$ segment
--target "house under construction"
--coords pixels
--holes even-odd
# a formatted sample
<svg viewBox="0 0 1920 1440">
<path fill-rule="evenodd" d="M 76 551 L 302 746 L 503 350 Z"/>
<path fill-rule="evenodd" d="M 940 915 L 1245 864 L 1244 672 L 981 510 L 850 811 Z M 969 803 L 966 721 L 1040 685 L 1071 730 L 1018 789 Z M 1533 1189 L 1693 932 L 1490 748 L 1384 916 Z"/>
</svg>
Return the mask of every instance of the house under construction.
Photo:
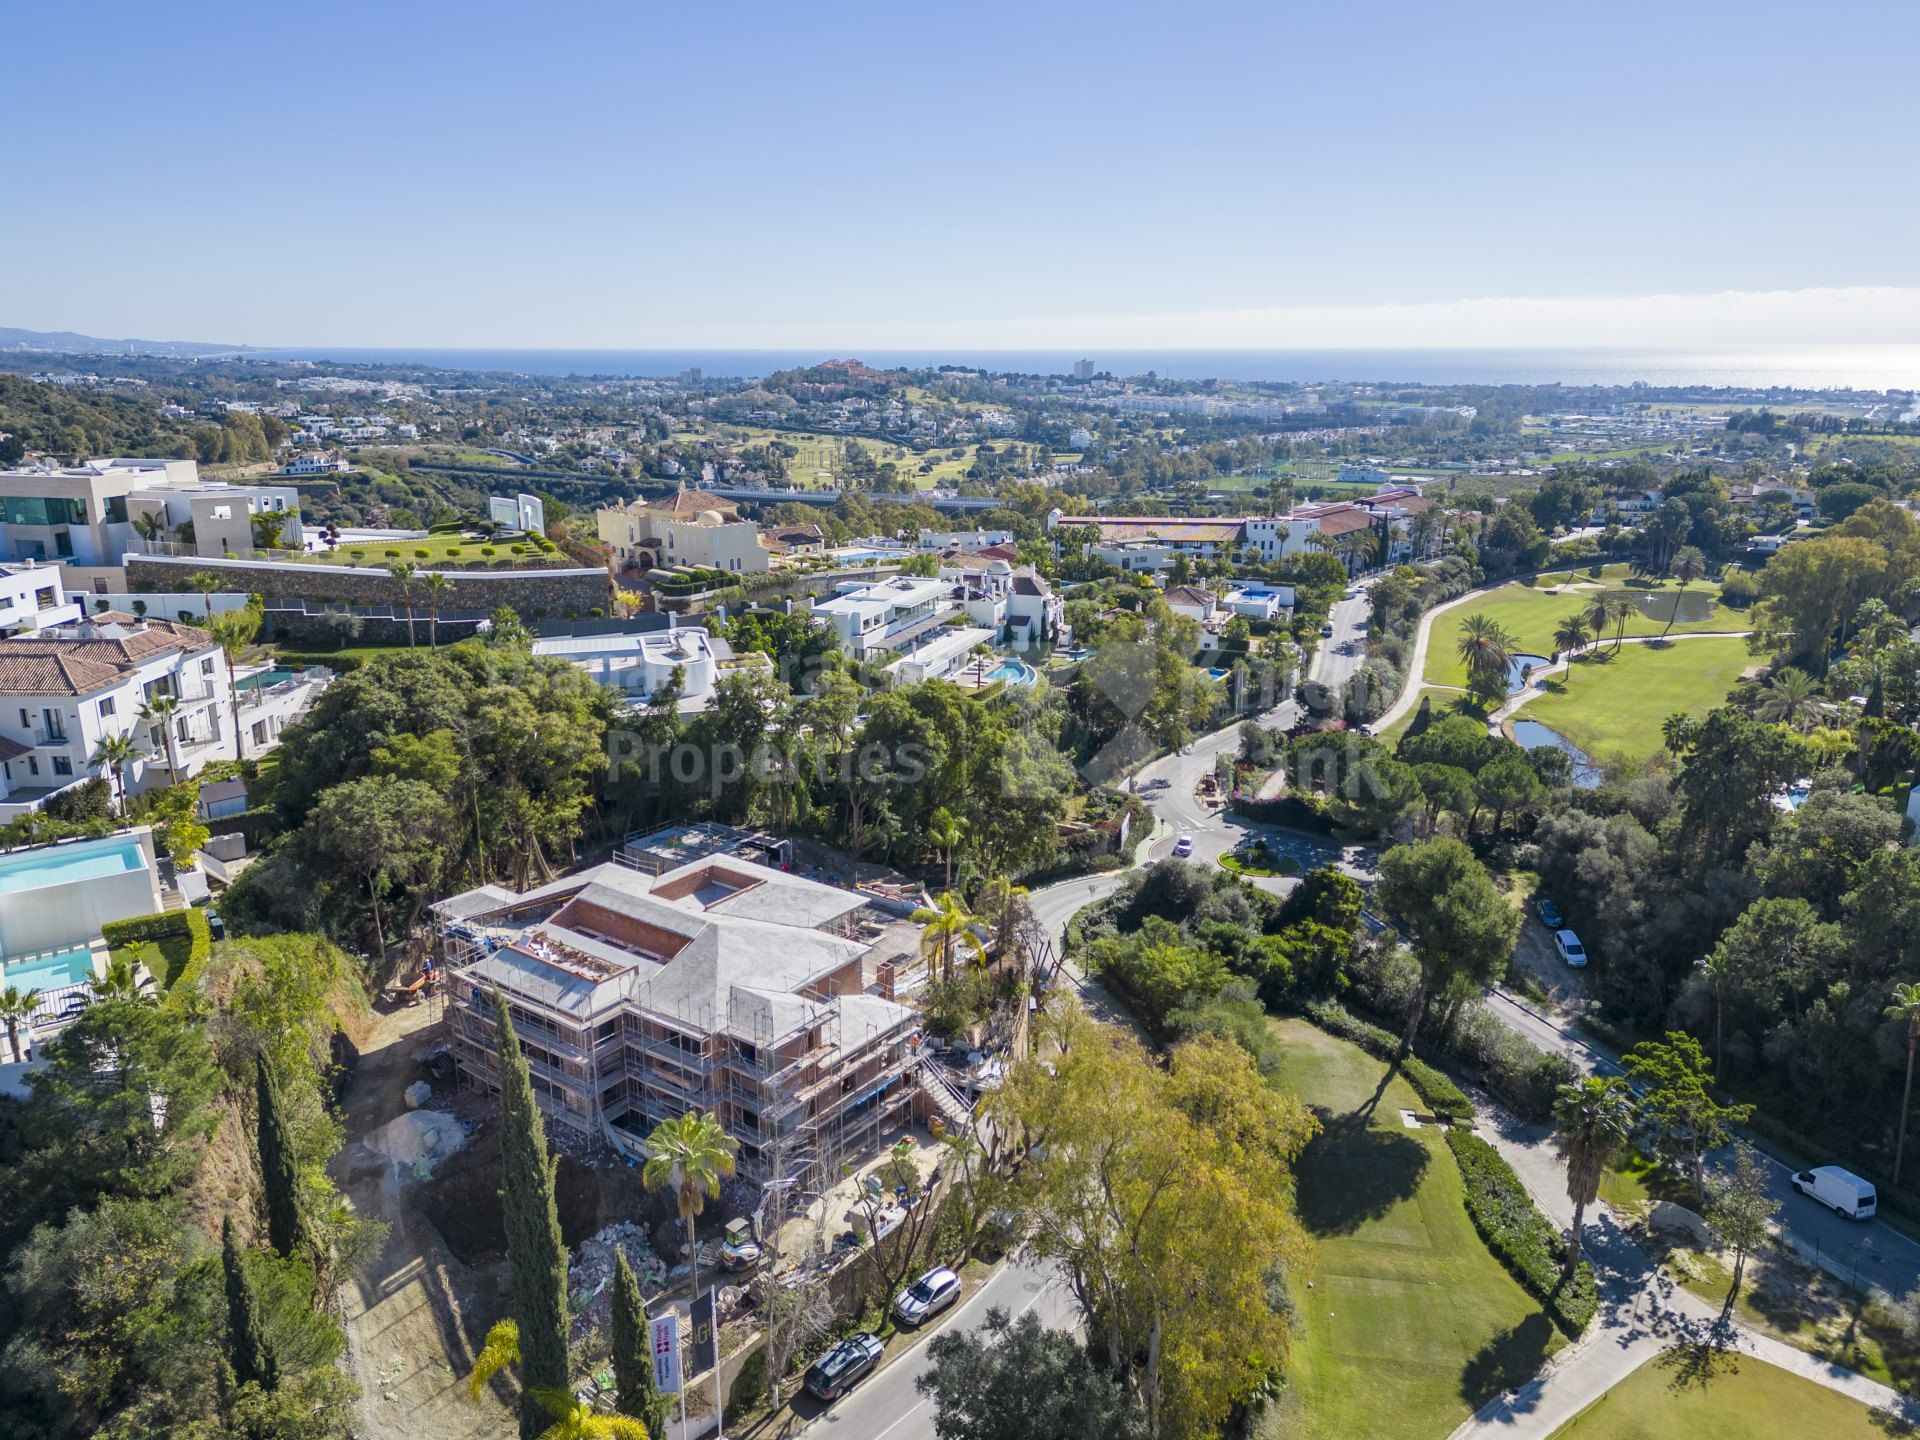
<svg viewBox="0 0 1920 1440">
<path fill-rule="evenodd" d="M 656 1123 L 694 1110 L 714 1112 L 739 1144 L 738 1174 L 756 1182 L 800 1179 L 824 1161 L 858 1155 L 908 1119 L 917 1096 L 953 1121 L 951 1098 L 920 1062 L 918 1013 L 873 992 L 867 957 L 888 923 L 861 895 L 729 855 L 707 853 L 657 875 L 614 861 L 520 894 L 490 884 L 452 897 L 434 907 L 452 990 L 452 1031 L 458 1060 L 470 1080 L 492 1088 L 499 1083 L 493 988 L 506 996 L 540 1102 L 549 1115 L 635 1156 Z"/>
</svg>

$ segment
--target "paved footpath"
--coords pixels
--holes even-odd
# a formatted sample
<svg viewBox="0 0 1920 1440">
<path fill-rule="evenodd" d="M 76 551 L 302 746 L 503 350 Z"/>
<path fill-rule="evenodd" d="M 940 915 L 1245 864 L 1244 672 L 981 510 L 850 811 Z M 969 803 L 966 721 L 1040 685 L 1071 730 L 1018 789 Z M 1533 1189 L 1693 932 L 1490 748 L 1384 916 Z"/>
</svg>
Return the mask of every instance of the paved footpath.
<svg viewBox="0 0 1920 1440">
<path fill-rule="evenodd" d="M 1677 1351 L 1677 1371 L 1707 1374 L 1744 1353 L 1919 1425 L 1920 1404 L 1876 1382 L 1721 1316 L 1714 1306 L 1679 1285 L 1650 1259 L 1604 1205 L 1590 1207 L 1585 1246 L 1599 1282 L 1600 1309 L 1583 1338 L 1556 1354 L 1531 1381 L 1492 1400 L 1455 1431 L 1451 1440 L 1544 1440 L 1638 1368 L 1669 1351 Z M 1565 1171 L 1546 1127 L 1520 1124 L 1484 1095 L 1474 1096 L 1482 1114 L 1481 1132 L 1512 1166 L 1541 1209 L 1562 1229 L 1572 1224 L 1572 1206 L 1565 1193 Z"/>
</svg>

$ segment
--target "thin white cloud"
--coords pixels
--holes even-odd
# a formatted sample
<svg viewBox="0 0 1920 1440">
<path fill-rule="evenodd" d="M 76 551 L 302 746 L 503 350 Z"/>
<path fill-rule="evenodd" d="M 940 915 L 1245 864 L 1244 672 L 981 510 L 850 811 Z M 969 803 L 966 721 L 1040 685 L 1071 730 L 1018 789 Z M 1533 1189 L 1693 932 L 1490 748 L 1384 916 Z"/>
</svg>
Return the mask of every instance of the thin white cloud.
<svg viewBox="0 0 1920 1440">
<path fill-rule="evenodd" d="M 1333 348 L 1590 347 L 1673 348 L 1763 345 L 1920 343 L 1920 287 L 1860 286 L 1599 298 L 1486 298 L 1344 307 L 1269 308 L 1140 315 L 799 323 L 749 329 L 730 325 L 652 336 L 650 342 L 726 346 L 851 344 L 884 347 L 996 348 L 1159 347 Z"/>
</svg>

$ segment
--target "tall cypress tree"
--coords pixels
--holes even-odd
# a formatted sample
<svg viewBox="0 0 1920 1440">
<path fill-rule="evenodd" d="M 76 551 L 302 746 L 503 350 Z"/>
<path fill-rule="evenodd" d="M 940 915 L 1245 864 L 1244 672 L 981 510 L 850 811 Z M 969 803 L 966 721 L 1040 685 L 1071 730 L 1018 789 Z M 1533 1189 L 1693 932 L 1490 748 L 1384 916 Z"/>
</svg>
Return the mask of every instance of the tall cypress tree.
<svg viewBox="0 0 1920 1440">
<path fill-rule="evenodd" d="M 245 1268 L 245 1258 L 230 1216 L 223 1223 L 222 1257 L 227 1301 L 230 1357 L 236 1379 L 241 1383 L 254 1382 L 269 1391 L 276 1389 L 278 1382 L 277 1362 L 266 1333 L 251 1279 Z"/>
<path fill-rule="evenodd" d="M 649 1319 L 639 1286 L 622 1250 L 617 1248 L 611 1312 L 611 1356 L 616 1385 L 616 1406 L 620 1413 L 644 1422 L 651 1436 L 664 1437 L 668 1406 L 665 1396 L 656 1388 L 649 1335 Z"/>
<path fill-rule="evenodd" d="M 502 1199 L 513 1316 L 518 1325 L 521 1356 L 520 1432 L 524 1440 L 533 1440 L 551 1425 L 552 1418 L 534 1397 L 536 1392 L 569 1390 L 567 1256 L 558 1221 L 554 1187 L 555 1162 L 549 1153 L 531 1085 L 528 1064 L 517 1039 L 506 1000 L 496 988 L 493 998 L 496 1010 L 502 1098 Z"/>
<path fill-rule="evenodd" d="M 300 1201 L 296 1159 L 280 1086 L 264 1053 L 256 1057 L 257 1107 L 257 1144 L 262 1173 L 268 1238 L 273 1249 L 285 1258 L 312 1247 Z"/>
</svg>

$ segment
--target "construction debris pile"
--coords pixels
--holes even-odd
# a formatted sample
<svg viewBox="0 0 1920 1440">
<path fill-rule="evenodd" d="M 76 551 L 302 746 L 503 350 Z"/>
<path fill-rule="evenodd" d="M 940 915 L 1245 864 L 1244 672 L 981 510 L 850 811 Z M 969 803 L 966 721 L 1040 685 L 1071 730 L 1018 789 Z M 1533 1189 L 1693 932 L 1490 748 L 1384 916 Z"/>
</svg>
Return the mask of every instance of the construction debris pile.
<svg viewBox="0 0 1920 1440">
<path fill-rule="evenodd" d="M 651 1249 L 650 1228 L 646 1223 L 616 1222 L 601 1229 L 576 1248 L 569 1270 L 568 1284 L 576 1340 L 595 1328 L 604 1332 L 610 1325 L 612 1285 L 616 1253 L 623 1252 L 638 1281 L 644 1296 L 659 1292 L 667 1282 L 667 1268 Z"/>
</svg>

